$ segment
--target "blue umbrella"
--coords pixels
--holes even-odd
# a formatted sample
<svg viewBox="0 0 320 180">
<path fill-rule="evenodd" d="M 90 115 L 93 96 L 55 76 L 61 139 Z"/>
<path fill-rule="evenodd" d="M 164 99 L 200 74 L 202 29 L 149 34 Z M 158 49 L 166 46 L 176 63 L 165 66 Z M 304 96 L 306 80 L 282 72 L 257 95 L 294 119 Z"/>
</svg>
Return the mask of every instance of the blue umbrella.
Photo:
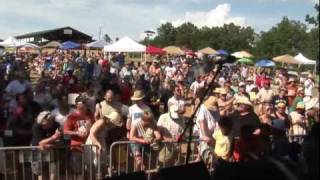
<svg viewBox="0 0 320 180">
<path fill-rule="evenodd" d="M 274 67 L 275 65 L 276 64 L 272 61 L 267 59 L 262 59 L 258 61 L 257 61 L 255 65 L 255 66 L 260 67 Z"/>
<path fill-rule="evenodd" d="M 218 50 L 216 53 L 216 55 L 220 55 L 221 57 L 221 55 L 228 56 L 229 54 L 227 51 L 223 50 Z"/>
<path fill-rule="evenodd" d="M 229 54 L 227 51 L 223 50 L 217 50 L 215 54 L 212 54 L 208 56 L 210 58 L 218 56 L 228 56 Z"/>
<path fill-rule="evenodd" d="M 80 44 L 70 41 L 65 41 L 67 42 L 62 43 L 62 45 L 61 49 L 66 49 L 64 50 L 69 49 L 74 49 L 80 47 Z"/>
</svg>

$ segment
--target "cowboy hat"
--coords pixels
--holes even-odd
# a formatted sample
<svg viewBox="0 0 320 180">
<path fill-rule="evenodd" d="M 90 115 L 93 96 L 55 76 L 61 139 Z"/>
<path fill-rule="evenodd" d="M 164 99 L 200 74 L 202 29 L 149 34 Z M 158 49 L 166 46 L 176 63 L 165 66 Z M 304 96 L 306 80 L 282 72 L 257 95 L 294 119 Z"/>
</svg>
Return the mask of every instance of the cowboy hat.
<svg viewBox="0 0 320 180">
<path fill-rule="evenodd" d="M 211 96 L 204 102 L 204 106 L 209 110 L 213 111 L 217 110 L 218 105 L 217 102 L 217 98 L 213 96 Z"/>
<path fill-rule="evenodd" d="M 169 107 L 169 111 L 171 118 L 176 119 L 180 118 L 179 117 L 178 110 L 179 109 L 178 106 L 174 105 L 172 105 Z"/>
<path fill-rule="evenodd" d="M 226 89 L 225 88 L 221 88 L 220 90 L 220 94 L 224 95 L 228 93 Z"/>
<path fill-rule="evenodd" d="M 115 111 L 114 111 L 109 114 L 104 116 L 106 117 L 106 118 L 110 120 L 110 122 L 116 126 L 120 127 L 124 124 L 123 123 L 121 119 L 121 117 L 119 113 Z"/>
<path fill-rule="evenodd" d="M 133 96 L 131 98 L 132 101 L 137 101 L 141 100 L 145 97 L 144 93 L 140 90 L 135 90 Z"/>
<path fill-rule="evenodd" d="M 221 88 L 215 88 L 213 91 L 213 93 L 220 93 Z"/>
<path fill-rule="evenodd" d="M 248 98 L 246 97 L 239 97 L 235 102 L 235 104 L 243 104 L 247 105 L 252 106 L 252 104 Z"/>
</svg>

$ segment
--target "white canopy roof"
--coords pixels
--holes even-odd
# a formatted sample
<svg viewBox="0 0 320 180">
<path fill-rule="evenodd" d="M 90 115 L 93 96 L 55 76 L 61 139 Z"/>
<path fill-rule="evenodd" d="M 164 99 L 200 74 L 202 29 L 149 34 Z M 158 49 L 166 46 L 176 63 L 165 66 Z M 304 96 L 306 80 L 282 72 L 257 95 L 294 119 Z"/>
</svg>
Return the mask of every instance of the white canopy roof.
<svg viewBox="0 0 320 180">
<path fill-rule="evenodd" d="M 107 45 L 110 44 L 105 41 L 106 40 L 101 39 L 103 40 L 99 40 L 86 44 L 86 47 L 95 48 L 105 48 L 103 47 Z"/>
<path fill-rule="evenodd" d="M 301 64 L 311 64 L 315 65 L 316 63 L 316 61 L 315 60 L 311 60 L 307 58 L 304 56 L 302 56 L 304 55 L 300 53 L 293 58 L 301 62 Z"/>
<path fill-rule="evenodd" d="M 237 58 L 252 58 L 253 56 L 253 55 L 246 51 L 239 51 L 237 52 L 233 52 L 235 53 L 231 54 Z"/>
<path fill-rule="evenodd" d="M 20 41 L 19 43 L 18 40 L 14 37 L 11 36 L 9 37 L 5 40 L 2 42 L 0 42 L 0 45 L 7 47 L 16 47 L 21 45 Z"/>
<path fill-rule="evenodd" d="M 41 48 L 35 44 L 31 43 L 23 43 L 23 45 L 21 45 L 21 47 L 25 48 L 29 48 L 38 49 Z"/>
<path fill-rule="evenodd" d="M 110 45 L 104 46 L 104 52 L 145 52 L 147 47 L 141 44 L 140 44 L 133 40 L 128 37 L 123 37 L 123 38 L 116 42 Z"/>
</svg>

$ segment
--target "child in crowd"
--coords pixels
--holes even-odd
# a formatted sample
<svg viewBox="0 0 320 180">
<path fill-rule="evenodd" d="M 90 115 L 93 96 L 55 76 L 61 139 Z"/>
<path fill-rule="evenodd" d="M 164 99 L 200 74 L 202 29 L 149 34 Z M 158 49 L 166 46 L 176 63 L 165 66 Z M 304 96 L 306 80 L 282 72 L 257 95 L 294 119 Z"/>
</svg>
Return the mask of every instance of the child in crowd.
<svg viewBox="0 0 320 180">
<path fill-rule="evenodd" d="M 214 143 L 214 154 L 217 158 L 225 160 L 229 160 L 231 156 L 231 147 L 232 139 L 230 135 L 230 134 L 232 127 L 232 121 L 231 119 L 227 117 L 223 117 L 218 123 L 218 127 L 213 134 Z"/>
</svg>

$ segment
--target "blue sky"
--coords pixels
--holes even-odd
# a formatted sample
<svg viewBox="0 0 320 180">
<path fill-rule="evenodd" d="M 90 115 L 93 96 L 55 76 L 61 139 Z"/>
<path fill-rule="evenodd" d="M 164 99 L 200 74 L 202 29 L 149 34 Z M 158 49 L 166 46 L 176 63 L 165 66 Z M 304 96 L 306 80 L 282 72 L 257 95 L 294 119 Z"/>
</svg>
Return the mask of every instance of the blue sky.
<svg viewBox="0 0 320 180">
<path fill-rule="evenodd" d="M 102 34 L 108 33 L 111 38 L 129 36 L 137 40 L 141 39 L 144 31 L 150 29 L 155 29 L 162 23 L 168 21 L 177 26 L 183 22 L 190 21 L 198 26 L 220 26 L 226 23 L 232 22 L 242 26 L 252 26 L 257 33 L 262 30 L 266 31 L 281 20 L 283 16 L 287 16 L 291 19 L 304 21 L 306 14 L 315 14 L 314 5 L 317 0 L 0 0 L 0 39 L 4 39 L 11 35 L 16 35 L 59 27 L 68 26 L 73 27 L 90 35 L 97 39 L 99 26 L 101 26 Z"/>
</svg>

